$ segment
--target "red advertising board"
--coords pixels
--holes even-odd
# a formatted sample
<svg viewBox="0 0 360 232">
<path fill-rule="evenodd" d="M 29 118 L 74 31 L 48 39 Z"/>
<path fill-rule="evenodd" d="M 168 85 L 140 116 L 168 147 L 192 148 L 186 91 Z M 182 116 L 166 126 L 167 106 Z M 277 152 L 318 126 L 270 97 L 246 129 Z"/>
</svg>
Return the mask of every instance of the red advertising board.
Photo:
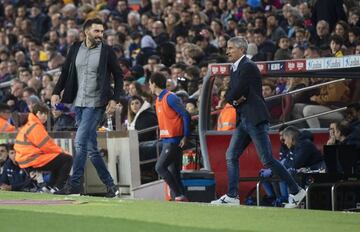
<svg viewBox="0 0 360 232">
<path fill-rule="evenodd" d="M 288 72 L 302 72 L 306 71 L 306 60 L 296 60 L 292 61 L 286 61 L 285 66 L 285 71 Z"/>
</svg>

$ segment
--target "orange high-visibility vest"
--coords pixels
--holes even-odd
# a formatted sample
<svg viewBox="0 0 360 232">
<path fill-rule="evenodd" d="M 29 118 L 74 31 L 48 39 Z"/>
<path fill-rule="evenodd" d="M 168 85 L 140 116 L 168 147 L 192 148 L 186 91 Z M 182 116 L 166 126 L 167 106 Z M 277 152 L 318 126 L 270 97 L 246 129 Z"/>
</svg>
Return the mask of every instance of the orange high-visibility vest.
<svg viewBox="0 0 360 232">
<path fill-rule="evenodd" d="M 170 138 L 174 137 L 183 136 L 183 122 L 181 116 L 173 109 L 169 106 L 167 102 L 167 98 L 171 92 L 167 92 L 163 97 L 161 101 L 160 102 L 158 97 L 155 104 L 156 108 L 156 112 L 158 120 L 160 132 L 160 138 Z"/>
<path fill-rule="evenodd" d="M 15 159 L 21 168 L 25 168 L 30 167 L 36 168 L 44 166 L 51 161 L 57 157 L 60 153 L 64 153 L 61 147 L 55 144 L 54 140 L 49 136 L 45 128 L 39 119 L 33 114 L 29 112 L 28 122 L 22 127 L 17 135 L 15 142 L 14 148 L 16 152 Z"/>
<path fill-rule="evenodd" d="M 222 110 L 219 115 L 217 123 L 217 130 L 220 131 L 225 131 L 232 130 L 236 128 L 236 110 L 233 106 L 228 103 L 227 103 Z"/>
<path fill-rule="evenodd" d="M 4 118 L 0 117 L 0 133 L 13 132 L 17 131 L 16 130 L 16 128 L 5 120 Z"/>
</svg>

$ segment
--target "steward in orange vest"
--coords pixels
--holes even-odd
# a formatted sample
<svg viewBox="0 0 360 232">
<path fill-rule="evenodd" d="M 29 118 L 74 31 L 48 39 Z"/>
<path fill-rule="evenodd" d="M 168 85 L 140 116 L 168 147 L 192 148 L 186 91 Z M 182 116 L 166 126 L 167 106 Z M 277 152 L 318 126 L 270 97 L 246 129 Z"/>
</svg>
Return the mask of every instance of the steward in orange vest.
<svg viewBox="0 0 360 232">
<path fill-rule="evenodd" d="M 227 103 L 221 111 L 218 117 L 217 126 L 217 130 L 220 131 L 225 131 L 232 130 L 236 128 L 236 110 L 233 106 L 228 103 Z"/>
<path fill-rule="evenodd" d="M 157 72 L 152 74 L 149 81 L 149 85 L 151 92 L 157 96 L 156 105 L 155 103 L 160 132 L 160 136 L 162 139 L 162 150 L 155 167 L 157 172 L 166 182 L 174 194 L 174 201 L 187 201 L 187 199 L 184 195 L 184 189 L 181 183 L 180 176 L 180 172 L 182 164 L 182 148 L 186 145 L 190 132 L 190 116 L 181 101 L 181 99 L 174 94 L 166 90 L 167 78 L 161 73 Z"/>
<path fill-rule="evenodd" d="M 167 138 L 182 137 L 184 133 L 183 132 L 183 122 L 181 117 L 168 103 L 168 96 L 173 93 L 167 91 L 167 92 L 163 94 L 161 102 L 157 97 L 155 105 L 158 119 L 160 131 L 160 138 Z"/>
<path fill-rule="evenodd" d="M 9 106 L 5 104 L 0 104 L 0 133 L 13 132 L 17 131 L 16 130 L 16 128 L 7 121 L 9 120 L 11 113 L 11 111 Z"/>
<path fill-rule="evenodd" d="M 14 148 L 16 152 L 15 160 L 21 168 L 31 168 L 39 170 L 51 171 L 51 177 L 49 187 L 54 188 L 57 192 L 56 188 L 61 189 L 64 185 L 69 175 L 72 163 L 72 157 L 63 151 L 62 148 L 55 144 L 54 140 L 48 134 L 43 124 L 47 121 L 47 117 L 49 110 L 47 106 L 43 104 L 37 104 L 33 106 L 33 112 L 29 114 L 28 121 L 19 131 L 16 138 Z"/>
</svg>

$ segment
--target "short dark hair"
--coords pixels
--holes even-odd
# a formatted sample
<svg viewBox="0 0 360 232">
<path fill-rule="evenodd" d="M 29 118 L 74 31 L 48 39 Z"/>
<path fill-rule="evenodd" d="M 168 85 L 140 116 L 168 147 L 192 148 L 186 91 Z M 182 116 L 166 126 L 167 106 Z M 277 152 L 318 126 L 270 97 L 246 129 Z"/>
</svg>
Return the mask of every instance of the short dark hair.
<svg viewBox="0 0 360 232">
<path fill-rule="evenodd" d="M 7 151 L 9 151 L 8 146 L 9 145 L 5 143 L 1 143 L 0 146 L 1 147 L 5 147 Z"/>
<path fill-rule="evenodd" d="M 352 129 L 350 123 L 346 121 L 340 121 L 342 122 L 338 122 L 336 126 L 337 126 L 337 130 L 341 133 L 339 134 L 346 137 L 352 132 Z"/>
<path fill-rule="evenodd" d="M 356 26 L 355 26 L 351 28 L 350 27 L 349 32 L 352 32 L 355 36 L 359 36 L 360 34 L 360 28 Z"/>
<path fill-rule="evenodd" d="M 10 105 L 9 107 L 7 104 L 0 103 L 0 113 L 2 113 L 7 111 L 11 111 Z"/>
<path fill-rule="evenodd" d="M 178 68 L 184 71 L 187 69 L 187 65 L 186 64 L 182 62 L 177 62 L 179 63 L 176 63 L 170 66 L 172 67 L 169 68 L 173 69 L 174 68 Z"/>
<path fill-rule="evenodd" d="M 344 43 L 344 41 L 342 37 L 338 35 L 335 34 L 330 37 L 330 41 L 334 41 L 336 44 L 343 45 Z"/>
<path fill-rule="evenodd" d="M 25 87 L 23 91 L 23 92 L 27 92 L 31 95 L 36 95 L 36 90 L 34 88 L 30 87 Z"/>
<path fill-rule="evenodd" d="M 89 28 L 94 24 L 99 24 L 104 26 L 104 23 L 100 20 L 102 19 L 96 18 L 91 18 L 93 19 L 89 19 L 86 21 L 85 22 L 83 26 L 83 29 L 84 31 Z"/>
<path fill-rule="evenodd" d="M 266 36 L 266 33 L 264 29 L 258 28 L 254 30 L 254 34 L 260 34 L 264 36 Z"/>
<path fill-rule="evenodd" d="M 156 60 L 157 63 L 160 63 L 161 61 L 160 57 L 157 55 L 152 55 L 148 57 L 148 60 L 152 59 L 150 60 Z"/>
<path fill-rule="evenodd" d="M 167 80 L 165 76 L 164 74 L 163 76 L 163 74 L 159 72 L 157 72 L 153 73 L 150 77 L 150 83 L 153 83 L 158 87 L 162 89 L 165 89 L 166 87 Z"/>
<path fill-rule="evenodd" d="M 357 40 L 355 41 L 354 42 L 355 47 L 360 45 L 360 40 Z"/>
<path fill-rule="evenodd" d="M 262 84 L 262 86 L 269 86 L 273 92 L 275 90 L 275 86 L 272 82 L 268 81 L 264 81 Z"/>
<path fill-rule="evenodd" d="M 194 78 L 199 78 L 200 74 L 200 69 L 196 66 L 192 66 L 188 67 L 185 71 L 185 73 Z"/>
<path fill-rule="evenodd" d="M 34 105 L 32 109 L 32 113 L 35 114 L 39 113 L 37 112 L 49 114 L 49 109 L 47 105 L 42 103 L 38 103 Z"/>
</svg>

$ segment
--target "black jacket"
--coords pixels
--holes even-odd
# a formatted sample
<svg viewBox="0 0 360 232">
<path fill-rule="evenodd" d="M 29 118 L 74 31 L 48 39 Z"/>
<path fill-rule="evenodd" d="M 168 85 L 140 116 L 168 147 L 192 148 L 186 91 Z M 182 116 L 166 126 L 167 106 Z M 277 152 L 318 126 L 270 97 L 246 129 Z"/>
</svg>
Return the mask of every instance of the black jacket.
<svg viewBox="0 0 360 232">
<path fill-rule="evenodd" d="M 108 102 L 109 100 L 113 100 L 118 101 L 123 91 L 123 77 L 122 72 L 117 61 L 116 56 L 114 52 L 111 47 L 103 43 L 100 55 L 100 61 L 98 71 L 98 84 L 101 90 L 101 103 L 104 107 Z M 71 103 L 75 100 L 78 89 L 78 85 L 76 67 L 75 62 L 78 51 L 80 46 L 82 42 L 75 42 L 70 48 L 68 53 L 64 65 L 63 63 L 61 74 L 57 83 L 54 89 L 53 94 L 60 95 L 61 91 L 64 90 L 62 98 L 62 103 Z M 114 82 L 114 89 L 111 88 L 111 83 L 110 74 L 112 74 Z"/>
<path fill-rule="evenodd" d="M 139 131 L 159 125 L 158 124 L 157 118 L 156 114 L 153 109 L 149 103 L 145 101 L 137 113 L 132 121 L 128 125 L 128 130 L 135 130 Z M 151 140 L 155 140 L 157 139 L 157 135 L 156 130 L 152 130 L 144 133 L 140 133 L 138 134 L 138 138 L 139 142 L 149 141 Z"/>
<path fill-rule="evenodd" d="M 237 119 L 240 119 L 240 116 L 248 119 L 253 125 L 257 125 L 262 122 L 266 121 L 270 122 L 270 116 L 262 94 L 262 86 L 261 75 L 259 70 L 254 62 L 250 60 L 246 56 L 242 58 L 235 72 L 231 72 L 230 88 L 226 94 L 226 99 L 231 105 L 234 100 L 238 100 L 238 99 L 243 96 L 247 99 L 238 106 L 234 106 L 237 112 Z"/>
<path fill-rule="evenodd" d="M 152 127 L 157 126 L 158 124 L 157 118 L 155 112 L 151 109 L 150 108 L 148 109 L 143 111 L 138 117 L 135 124 L 135 129 L 139 131 L 140 130 L 141 130 Z M 145 133 L 139 134 L 138 137 L 139 142 L 154 140 L 156 140 L 157 139 L 156 130 L 152 131 L 150 131 Z"/>
<path fill-rule="evenodd" d="M 51 20 L 49 16 L 45 14 L 41 13 L 32 19 L 32 31 L 35 37 L 39 39 L 41 42 L 41 40 L 46 33 L 50 30 L 51 24 Z"/>
</svg>

